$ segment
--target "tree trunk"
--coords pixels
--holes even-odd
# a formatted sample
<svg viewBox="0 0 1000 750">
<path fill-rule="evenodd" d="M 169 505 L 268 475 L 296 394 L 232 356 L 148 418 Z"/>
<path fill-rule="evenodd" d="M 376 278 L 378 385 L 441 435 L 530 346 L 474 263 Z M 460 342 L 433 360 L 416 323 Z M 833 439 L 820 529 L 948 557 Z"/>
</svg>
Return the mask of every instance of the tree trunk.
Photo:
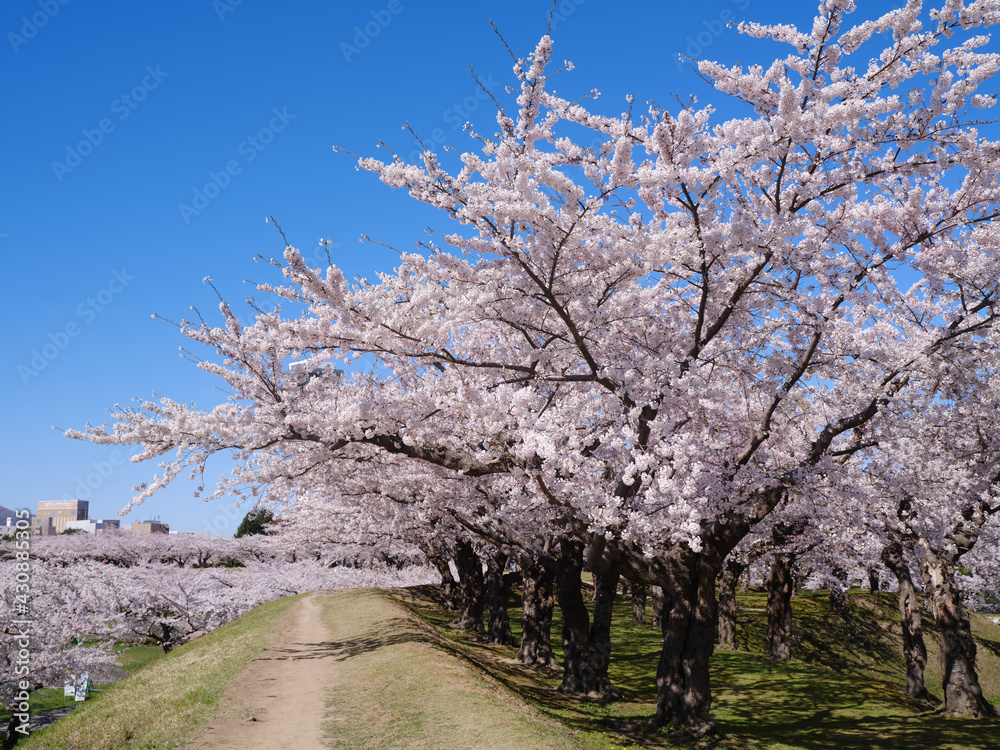
<svg viewBox="0 0 1000 750">
<path fill-rule="evenodd" d="M 984 698 L 978 679 L 975 662 L 977 649 L 972 635 L 969 620 L 961 601 L 960 592 L 954 578 L 954 562 L 928 549 L 922 559 L 922 571 L 926 586 L 926 592 L 938 631 L 945 710 L 951 715 L 977 718 L 997 716 L 996 709 Z"/>
<path fill-rule="evenodd" d="M 479 635 L 483 634 L 483 614 L 486 596 L 485 585 L 481 561 L 469 541 L 461 540 L 457 543 L 455 560 L 459 575 L 461 599 L 461 610 L 458 618 L 449 623 L 449 627 Z"/>
<path fill-rule="evenodd" d="M 880 572 L 874 565 L 868 568 L 867 571 L 869 582 L 869 589 L 871 593 L 878 593 L 881 589 Z"/>
<path fill-rule="evenodd" d="M 657 710 L 653 723 L 660 726 L 669 722 L 675 729 L 683 729 L 699 737 L 715 728 L 710 719 L 711 701 L 709 663 L 713 650 L 717 615 L 715 592 L 716 578 L 721 567 L 721 558 L 708 547 L 697 554 L 686 548 L 676 548 L 667 563 L 667 571 L 662 582 L 666 603 L 663 619 L 663 645 L 657 671 Z"/>
<path fill-rule="evenodd" d="M 921 615 L 916 590 L 913 584 L 909 569 L 904 560 L 902 546 L 897 540 L 885 546 L 880 557 L 886 566 L 898 580 L 898 603 L 903 639 L 903 653 L 907 671 L 907 692 L 910 697 L 919 700 L 931 700 L 932 697 L 926 687 L 924 675 L 927 659 L 927 652 L 922 633 Z"/>
<path fill-rule="evenodd" d="M 513 646 L 515 642 L 510 627 L 509 615 L 507 610 L 509 602 L 511 586 L 514 579 L 513 575 L 503 573 L 510 555 L 505 551 L 497 551 L 487 560 L 487 597 L 489 612 L 489 620 L 486 637 L 486 642 L 500 645 Z"/>
<path fill-rule="evenodd" d="M 654 630 L 662 632 L 665 603 L 664 593 L 662 587 L 653 584 L 650 588 L 650 595 L 652 600 L 651 615 L 651 624 Z"/>
<path fill-rule="evenodd" d="M 551 647 L 551 628 L 554 606 L 553 590 L 555 561 L 548 557 L 530 558 L 523 555 L 520 561 L 523 577 L 522 601 L 523 607 L 521 644 L 517 658 L 521 663 L 556 668 L 558 664 Z"/>
<path fill-rule="evenodd" d="M 777 660 L 789 660 L 791 653 L 792 621 L 791 603 L 792 585 L 792 563 L 788 556 L 777 554 L 774 558 L 766 581 L 767 597 L 768 637 L 771 657 Z"/>
<path fill-rule="evenodd" d="M 646 624 L 645 614 L 647 597 L 646 585 L 638 582 L 632 582 L 629 586 L 631 596 L 633 624 Z"/>
<path fill-rule="evenodd" d="M 160 623 L 161 633 L 160 644 L 164 652 L 165 653 L 169 653 L 172 649 L 174 645 L 173 634 L 174 626 L 164 623 Z"/>
<path fill-rule="evenodd" d="M 737 589 L 739 594 L 744 594 L 749 593 L 750 587 L 750 577 L 748 572 L 746 572 L 740 577 Z"/>
<path fill-rule="evenodd" d="M 838 585 L 831 584 L 829 591 L 829 605 L 832 612 L 840 618 L 846 621 L 849 617 L 847 606 L 847 594 L 846 590 Z"/>
<path fill-rule="evenodd" d="M 726 650 L 736 650 L 736 617 L 737 613 L 736 596 L 736 588 L 740 578 L 747 566 L 735 560 L 727 559 L 720 577 L 718 599 L 718 648 Z"/>
<path fill-rule="evenodd" d="M 605 700 L 620 697 L 621 692 L 614 688 L 607 674 L 611 657 L 611 634 L 613 607 L 620 577 L 618 572 L 610 570 L 595 577 L 595 597 L 594 616 L 590 631 L 590 661 L 594 676 L 593 692 L 600 693 Z"/>
<path fill-rule="evenodd" d="M 11 713 L 2 747 L 5 750 L 12 750 L 18 741 L 26 735 L 17 732 L 17 728 L 21 725 L 14 715 L 16 712 L 11 705 Z"/>
<path fill-rule="evenodd" d="M 563 681 L 558 690 L 564 692 L 597 695 L 601 693 L 604 686 L 600 684 L 597 673 L 591 660 L 592 653 L 590 616 L 583 597 L 581 575 L 583 566 L 582 545 L 574 540 L 563 539 L 560 543 L 560 555 L 556 579 L 558 600 L 563 616 L 563 632 L 564 668 Z"/>
<path fill-rule="evenodd" d="M 456 609 L 457 598 L 456 595 L 457 584 L 451 571 L 448 558 L 438 556 L 428 556 L 428 559 L 438 571 L 441 576 L 442 580 L 440 591 L 439 605 L 442 610 L 449 611 Z"/>
</svg>

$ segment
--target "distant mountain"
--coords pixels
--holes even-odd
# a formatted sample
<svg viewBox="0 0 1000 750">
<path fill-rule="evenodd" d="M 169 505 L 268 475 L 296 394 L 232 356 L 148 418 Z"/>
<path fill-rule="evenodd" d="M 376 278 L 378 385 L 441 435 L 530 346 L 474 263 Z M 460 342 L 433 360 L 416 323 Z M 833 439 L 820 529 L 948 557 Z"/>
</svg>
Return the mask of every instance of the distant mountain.
<svg viewBox="0 0 1000 750">
<path fill-rule="evenodd" d="M 14 525 L 16 522 L 16 518 L 15 511 L 0 505 L 0 526 L 4 526 L 8 525 L 8 519 L 12 519 L 9 524 Z"/>
</svg>

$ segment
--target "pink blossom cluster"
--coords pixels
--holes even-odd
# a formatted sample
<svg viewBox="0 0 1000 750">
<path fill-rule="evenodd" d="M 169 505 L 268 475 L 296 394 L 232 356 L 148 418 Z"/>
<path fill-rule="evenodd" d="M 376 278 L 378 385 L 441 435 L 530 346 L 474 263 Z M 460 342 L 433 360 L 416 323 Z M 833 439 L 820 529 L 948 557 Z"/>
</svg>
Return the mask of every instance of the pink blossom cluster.
<svg viewBox="0 0 1000 750">
<path fill-rule="evenodd" d="M 0 695 L 6 702 L 19 692 L 22 680 L 34 688 L 61 685 L 67 676 L 115 663 L 116 653 L 123 646 L 154 642 L 168 650 L 196 633 L 206 633 L 269 600 L 310 591 L 362 587 L 396 587 L 430 582 L 427 568 L 371 565 L 367 562 L 336 567 L 315 558 L 287 562 L 287 546 L 271 537 L 250 537 L 238 540 L 202 535 L 138 535 L 124 532 L 104 535 L 81 534 L 31 540 L 28 581 L 22 599 L 17 585 L 18 565 L 11 542 L 0 544 L 0 588 L 4 598 L 0 624 Z M 214 567 L 219 560 L 241 562 L 238 567 Z M 22 640 L 26 651 L 23 670 L 18 664 Z"/>
<path fill-rule="evenodd" d="M 499 104 L 494 134 L 471 131 L 477 149 L 453 157 L 424 152 L 419 164 L 363 157 L 358 164 L 386 184 L 439 211 L 446 231 L 376 279 L 350 281 L 337 266 L 313 267 L 287 242 L 278 265 L 285 279 L 261 288 L 300 303 L 301 314 L 262 313 L 246 327 L 224 301 L 221 324 L 183 323 L 182 334 L 218 355 L 198 364 L 224 381 L 231 398 L 205 410 L 164 398 L 112 409 L 112 423 L 66 434 L 101 444 L 135 446 L 134 461 L 160 460 L 161 472 L 136 492 L 137 504 L 184 472 L 199 477 L 215 452 L 236 453 L 237 466 L 208 497 L 233 493 L 281 510 L 285 531 L 302 550 L 321 537 L 401 556 L 449 547 L 460 534 L 536 552 L 569 535 L 587 545 L 587 565 L 666 587 L 678 602 L 715 575 L 727 555 L 768 537 L 777 523 L 800 529 L 822 575 L 871 562 L 883 542 L 900 537 L 924 556 L 963 555 L 995 527 L 1000 459 L 997 316 L 1000 293 L 1000 145 L 981 111 L 991 107 L 1000 54 L 990 51 L 987 28 L 1000 22 L 998 2 L 951 0 L 930 9 L 919 1 L 855 24 L 853 0 L 823 0 L 811 29 L 744 23 L 741 32 L 787 45 L 788 55 L 760 65 L 699 61 L 698 73 L 740 112 L 722 120 L 712 107 L 647 105 L 611 115 L 553 92 L 550 37 L 514 65 L 514 84 Z M 316 376 L 303 377 L 288 364 L 305 359 Z M 378 362 L 376 368 L 350 371 L 361 356 Z M 319 532 L 295 516 L 324 519 Z M 350 370 L 342 378 L 326 365 L 337 363 Z M 709 704 L 693 697 L 677 707 Z"/>
</svg>

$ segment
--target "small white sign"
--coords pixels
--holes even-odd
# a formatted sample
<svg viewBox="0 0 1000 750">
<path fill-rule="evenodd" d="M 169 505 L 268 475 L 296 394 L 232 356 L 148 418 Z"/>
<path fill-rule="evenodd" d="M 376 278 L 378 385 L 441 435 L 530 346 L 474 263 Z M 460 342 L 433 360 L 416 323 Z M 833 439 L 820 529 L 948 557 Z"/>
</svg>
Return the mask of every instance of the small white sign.
<svg viewBox="0 0 1000 750">
<path fill-rule="evenodd" d="M 67 682 L 64 686 L 64 697 L 74 697 L 75 693 L 76 679 L 76 674 L 72 674 L 67 678 Z"/>
<path fill-rule="evenodd" d="M 75 698 L 76 701 L 82 701 L 86 700 L 89 683 L 89 672 L 85 672 L 81 674 L 76 687 Z"/>
</svg>

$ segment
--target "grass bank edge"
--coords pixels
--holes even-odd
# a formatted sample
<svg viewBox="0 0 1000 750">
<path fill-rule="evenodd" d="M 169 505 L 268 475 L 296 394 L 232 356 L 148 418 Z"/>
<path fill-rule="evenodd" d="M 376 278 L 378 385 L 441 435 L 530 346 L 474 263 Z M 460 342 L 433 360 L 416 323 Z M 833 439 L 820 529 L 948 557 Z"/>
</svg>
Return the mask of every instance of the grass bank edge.
<svg viewBox="0 0 1000 750">
<path fill-rule="evenodd" d="M 301 594 L 272 601 L 255 608 L 243 616 L 192 642 L 182 645 L 129 675 L 48 728 L 34 732 L 17 746 L 19 750 L 128 750 L 185 748 L 191 734 L 213 715 L 218 698 L 248 664 L 276 641 L 280 634 L 278 623 L 294 604 L 307 594 Z"/>
</svg>

